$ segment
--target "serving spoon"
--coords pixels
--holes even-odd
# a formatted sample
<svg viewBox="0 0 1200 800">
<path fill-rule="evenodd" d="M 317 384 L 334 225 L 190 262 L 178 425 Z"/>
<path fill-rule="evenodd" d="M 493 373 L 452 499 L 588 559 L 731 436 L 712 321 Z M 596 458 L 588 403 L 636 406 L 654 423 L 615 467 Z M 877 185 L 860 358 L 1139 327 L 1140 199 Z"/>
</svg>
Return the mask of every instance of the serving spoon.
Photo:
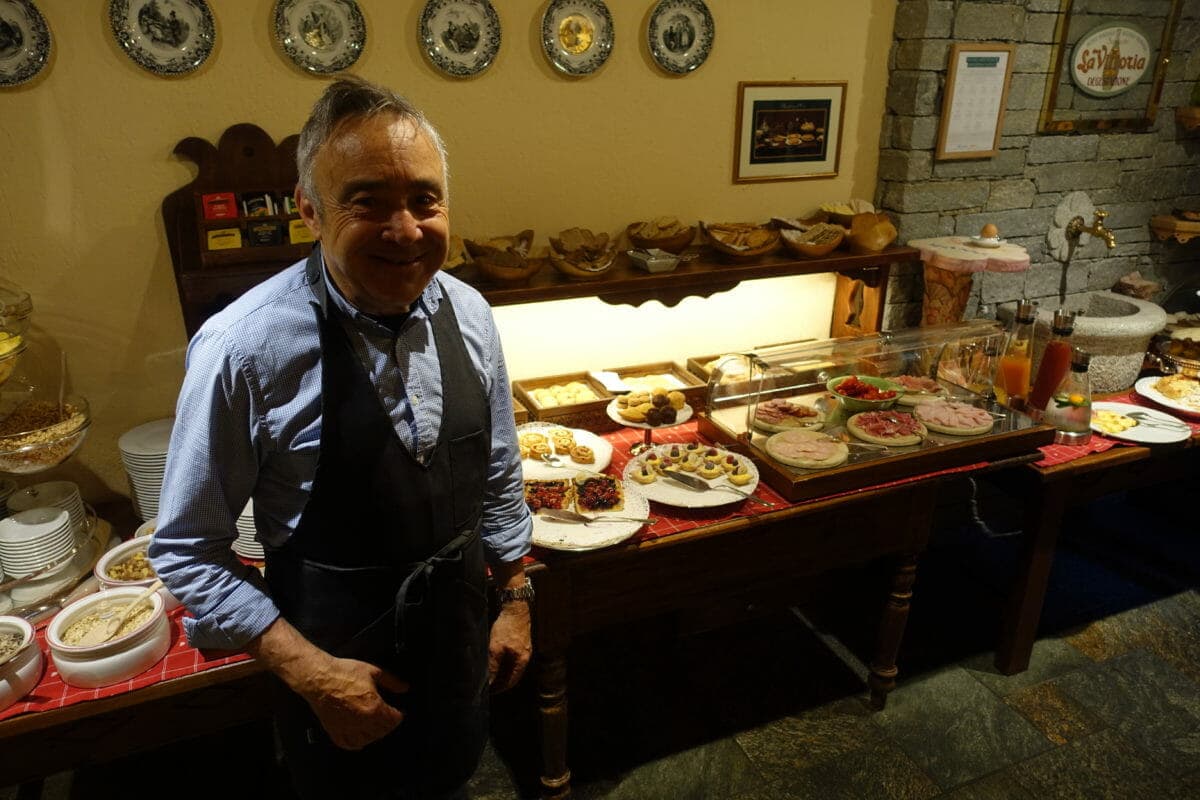
<svg viewBox="0 0 1200 800">
<path fill-rule="evenodd" d="M 116 615 L 115 609 L 103 612 L 96 625 L 86 632 L 81 638 L 77 646 L 84 647 L 90 647 L 105 643 L 114 637 L 125 622 L 140 605 L 163 585 L 162 580 L 158 579 L 148 586 L 143 592 L 138 595 Z"/>
<path fill-rule="evenodd" d="M 644 518 L 610 515 L 586 515 L 566 509 L 542 508 L 538 513 L 540 517 L 565 522 L 583 524 L 599 523 L 617 521 L 653 524 L 657 522 L 657 518 L 649 517 Z"/>
</svg>

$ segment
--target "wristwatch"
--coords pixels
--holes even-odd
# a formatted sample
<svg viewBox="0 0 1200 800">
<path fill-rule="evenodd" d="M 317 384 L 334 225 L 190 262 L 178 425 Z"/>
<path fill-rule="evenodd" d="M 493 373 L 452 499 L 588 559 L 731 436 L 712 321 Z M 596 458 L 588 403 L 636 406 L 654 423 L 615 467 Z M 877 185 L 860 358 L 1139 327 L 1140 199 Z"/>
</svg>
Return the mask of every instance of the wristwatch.
<svg viewBox="0 0 1200 800">
<path fill-rule="evenodd" d="M 498 599 L 500 606 L 515 601 L 524 601 L 532 603 L 535 595 L 533 585 L 527 577 L 523 585 L 515 588 L 504 588 L 499 590 L 498 595 Z"/>
</svg>

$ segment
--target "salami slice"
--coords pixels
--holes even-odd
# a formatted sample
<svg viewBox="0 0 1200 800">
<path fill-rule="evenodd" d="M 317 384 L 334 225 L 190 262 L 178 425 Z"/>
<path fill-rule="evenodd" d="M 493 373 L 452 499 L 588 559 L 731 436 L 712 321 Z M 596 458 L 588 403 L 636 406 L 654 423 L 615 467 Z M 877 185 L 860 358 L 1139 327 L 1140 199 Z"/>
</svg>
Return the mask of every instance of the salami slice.
<svg viewBox="0 0 1200 800">
<path fill-rule="evenodd" d="M 985 434 L 993 431 L 994 419 L 988 411 L 968 404 L 954 401 L 934 399 L 917 404 L 914 409 L 914 414 L 928 429 L 947 434 L 964 436 Z"/>
<path fill-rule="evenodd" d="M 796 429 L 777 433 L 768 438 L 765 444 L 766 453 L 779 462 L 791 466 L 810 469 L 825 469 L 840 465 L 848 459 L 849 450 L 846 444 L 816 431 Z"/>
<path fill-rule="evenodd" d="M 928 429 L 908 412 L 889 411 L 872 411 L 855 414 L 847 420 L 846 426 L 848 431 L 857 438 L 868 442 L 892 446 L 907 446 L 920 444 L 928 433 Z"/>
<path fill-rule="evenodd" d="M 756 407 L 752 426 L 758 430 L 769 433 L 798 429 L 818 430 L 823 426 L 825 419 L 824 414 L 806 404 L 780 399 L 773 399 L 759 403 Z"/>
</svg>

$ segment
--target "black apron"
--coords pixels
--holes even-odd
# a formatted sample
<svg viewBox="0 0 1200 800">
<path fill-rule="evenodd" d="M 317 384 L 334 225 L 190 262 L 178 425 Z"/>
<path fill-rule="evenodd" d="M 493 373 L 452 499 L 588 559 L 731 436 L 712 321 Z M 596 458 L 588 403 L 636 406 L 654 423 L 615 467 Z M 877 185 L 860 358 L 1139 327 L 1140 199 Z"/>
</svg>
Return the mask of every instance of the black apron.
<svg viewBox="0 0 1200 800">
<path fill-rule="evenodd" d="M 443 416 L 437 444 L 423 465 L 404 448 L 340 322 L 328 316 L 320 320 L 322 347 L 322 428 L 319 459 L 312 492 L 295 532 L 283 547 L 266 555 L 266 580 L 282 615 L 312 642 L 335 656 L 368 660 L 411 684 L 409 693 L 384 698 L 404 712 L 405 719 L 393 733 L 357 752 L 334 747 L 305 701 L 288 691 L 276 708 L 281 738 L 297 790 L 304 797 L 422 797 L 443 795 L 463 785 L 475 770 L 486 739 L 488 625 L 484 556 L 479 531 L 491 442 L 490 413 L 482 383 L 467 353 L 452 305 L 444 292 L 431 324 L 439 358 L 443 393 Z M 321 269 L 316 252 L 308 267 Z"/>
</svg>

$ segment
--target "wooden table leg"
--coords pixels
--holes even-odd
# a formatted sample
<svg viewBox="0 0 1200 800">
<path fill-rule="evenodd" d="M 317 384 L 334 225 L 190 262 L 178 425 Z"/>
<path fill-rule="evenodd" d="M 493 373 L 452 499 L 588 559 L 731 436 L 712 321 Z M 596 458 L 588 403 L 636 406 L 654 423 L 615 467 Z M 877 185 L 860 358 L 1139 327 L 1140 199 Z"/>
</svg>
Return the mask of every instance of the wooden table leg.
<svg viewBox="0 0 1200 800">
<path fill-rule="evenodd" d="M 890 593 L 879 628 L 876 650 L 871 662 L 868 682 L 872 709 L 881 710 L 885 706 L 888 693 L 894 689 L 898 672 L 896 661 L 909 613 L 917 562 L 917 554 L 906 554 L 898 558 L 896 570 L 893 575 Z"/>
<path fill-rule="evenodd" d="M 539 709 L 539 723 L 542 757 L 541 785 L 543 798 L 565 798 L 570 796 L 570 771 L 567 765 L 568 706 L 567 697 L 567 653 L 571 636 L 570 621 L 571 589 L 569 575 L 566 571 L 556 575 L 552 570 L 541 570 L 531 576 L 537 594 L 534 609 L 535 660 Z"/>
<path fill-rule="evenodd" d="M 1001 674 L 1012 675 L 1028 668 L 1044 601 L 1058 534 L 1064 514 L 1068 484 L 1061 482 L 1045 484 L 1029 492 L 1024 515 L 1022 551 L 1016 575 L 1004 608 L 1000 639 L 994 662 Z"/>
</svg>

